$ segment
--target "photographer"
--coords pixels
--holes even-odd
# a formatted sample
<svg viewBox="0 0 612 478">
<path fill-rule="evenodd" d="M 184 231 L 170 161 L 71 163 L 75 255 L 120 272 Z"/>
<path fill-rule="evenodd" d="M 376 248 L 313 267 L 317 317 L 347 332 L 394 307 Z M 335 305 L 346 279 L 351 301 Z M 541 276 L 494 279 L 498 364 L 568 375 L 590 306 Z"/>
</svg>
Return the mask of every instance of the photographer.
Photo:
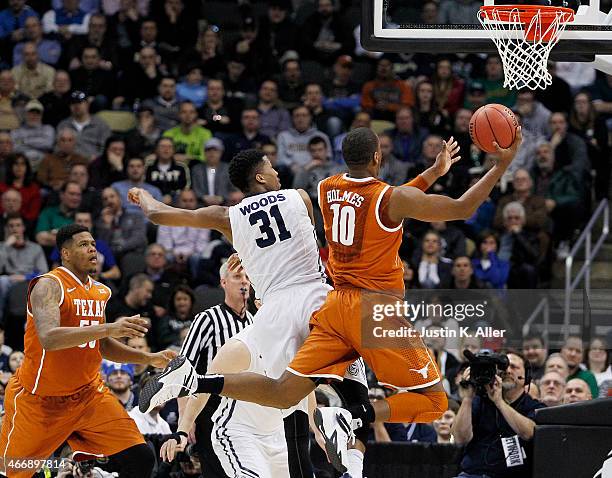
<svg viewBox="0 0 612 478">
<path fill-rule="evenodd" d="M 545 405 L 531 398 L 525 391 L 525 387 L 530 381 L 530 374 L 526 372 L 526 360 L 515 351 L 506 355 L 480 353 L 470 359 L 470 366 L 464 372 L 459 391 L 462 402 L 452 428 L 455 443 L 467 445 L 463 456 L 459 478 L 529 478 L 531 474 L 529 443 L 533 437 L 535 426 L 534 418 L 536 409 L 545 407 Z M 495 372 L 487 376 L 487 365 L 492 367 Z M 471 368 L 475 372 L 470 374 Z"/>
</svg>

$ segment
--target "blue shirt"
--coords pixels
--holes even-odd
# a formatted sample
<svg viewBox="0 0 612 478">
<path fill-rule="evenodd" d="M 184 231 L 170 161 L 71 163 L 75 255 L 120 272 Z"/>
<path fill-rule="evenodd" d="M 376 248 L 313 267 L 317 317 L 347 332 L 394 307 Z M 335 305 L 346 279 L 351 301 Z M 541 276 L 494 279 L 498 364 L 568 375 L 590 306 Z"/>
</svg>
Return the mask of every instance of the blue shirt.
<svg viewBox="0 0 612 478">
<path fill-rule="evenodd" d="M 14 16 L 12 10 L 9 8 L 0 11 L 0 38 L 4 38 L 10 35 L 15 30 L 23 28 L 26 19 L 32 16 L 38 18 L 38 14 L 30 7 L 26 5 L 17 17 Z"/>
<path fill-rule="evenodd" d="M 98 254 L 103 256 L 103 264 L 102 271 L 106 271 L 115 266 L 116 262 L 115 258 L 109 245 L 105 241 L 101 240 L 96 240 L 96 247 Z M 60 261 L 60 256 L 59 251 L 56 246 L 51 253 L 50 258 L 52 262 L 59 263 Z"/>
<path fill-rule="evenodd" d="M 76 24 L 79 25 L 83 24 L 86 14 L 87 13 L 80 9 L 74 14 L 69 13 L 66 9 L 61 8 L 59 9 L 54 9 L 55 13 L 55 22 L 57 26 L 68 25 Z"/>
<path fill-rule="evenodd" d="M 477 396 L 472 401 L 472 420 L 473 438 L 466 447 L 461 464 L 461 471 L 471 474 L 485 474 L 495 478 L 531 478 L 531 441 L 527 442 L 519 438 L 521 446 L 525 449 L 527 457 L 523 465 L 507 467 L 501 440 L 501 437 L 512 437 L 517 435 L 490 399 Z M 546 407 L 543 403 L 533 399 L 527 393 L 523 393 L 516 401 L 509 405 L 528 419 L 534 420 L 535 410 Z"/>
<path fill-rule="evenodd" d="M 405 425 L 401 423 L 385 423 L 385 427 L 389 435 L 390 439 L 394 442 L 420 442 L 437 443 L 437 436 L 433 427 L 427 424 L 421 423 L 414 423 Z"/>
<path fill-rule="evenodd" d="M 202 106 L 207 97 L 207 87 L 203 85 L 192 85 L 185 82 L 177 83 L 176 92 L 178 101 L 182 101 L 189 100 L 198 108 Z"/>
<path fill-rule="evenodd" d="M 41 62 L 54 66 L 59 60 L 62 50 L 60 43 L 54 40 L 43 39 L 37 46 L 37 51 Z M 24 42 L 21 42 L 14 46 L 13 55 L 13 66 L 16 66 L 22 63 L 23 59 L 23 52 Z"/>
<path fill-rule="evenodd" d="M 100 2 L 99 0 L 80 0 L 79 5 L 79 9 L 88 14 L 94 13 L 98 11 Z M 63 8 L 62 0 L 52 0 L 52 8 L 57 10 Z"/>
</svg>

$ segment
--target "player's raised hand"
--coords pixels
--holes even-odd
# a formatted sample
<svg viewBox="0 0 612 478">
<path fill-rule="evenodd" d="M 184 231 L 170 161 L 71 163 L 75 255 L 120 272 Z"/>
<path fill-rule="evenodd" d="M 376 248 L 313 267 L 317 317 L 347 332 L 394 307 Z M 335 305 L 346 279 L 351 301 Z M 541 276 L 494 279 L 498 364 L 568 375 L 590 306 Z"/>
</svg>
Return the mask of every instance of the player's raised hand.
<svg viewBox="0 0 612 478">
<path fill-rule="evenodd" d="M 517 125 L 515 138 L 513 143 L 507 148 L 502 148 L 495 142 L 492 143 L 496 149 L 496 153 L 499 157 L 498 164 L 503 167 L 507 168 L 515 157 L 516 153 L 522 142 L 522 128 Z"/>
<path fill-rule="evenodd" d="M 242 271 L 243 269 L 243 265 L 242 267 L 241 261 L 237 253 L 233 253 L 228 259 L 227 263 L 228 265 L 228 272 L 233 273 L 238 273 Z"/>
<path fill-rule="evenodd" d="M 149 364 L 154 367 L 162 369 L 166 367 L 168 363 L 178 355 L 175 351 L 169 350 L 164 350 L 159 352 L 151 354 Z"/>
<path fill-rule="evenodd" d="M 148 191 L 141 188 L 131 188 L 128 192 L 128 201 L 140 207 L 147 216 L 151 207 L 155 200 Z"/>
<path fill-rule="evenodd" d="M 160 449 L 160 458 L 164 461 L 170 462 L 174 460 L 177 453 L 183 451 L 186 446 L 188 441 L 187 437 L 181 435 L 176 438 L 171 438 L 166 441 L 162 445 Z"/>
<path fill-rule="evenodd" d="M 128 317 L 121 317 L 112 323 L 107 323 L 106 325 L 109 332 L 109 336 L 115 338 L 125 338 L 144 337 L 148 330 L 149 321 L 140 317 L 140 314 Z"/>
<path fill-rule="evenodd" d="M 433 167 L 437 175 L 440 177 L 448 173 L 451 166 L 462 158 L 458 155 L 460 148 L 456 140 L 451 136 L 448 141 L 443 141 L 442 150 L 438 154 L 434 163 Z"/>
</svg>

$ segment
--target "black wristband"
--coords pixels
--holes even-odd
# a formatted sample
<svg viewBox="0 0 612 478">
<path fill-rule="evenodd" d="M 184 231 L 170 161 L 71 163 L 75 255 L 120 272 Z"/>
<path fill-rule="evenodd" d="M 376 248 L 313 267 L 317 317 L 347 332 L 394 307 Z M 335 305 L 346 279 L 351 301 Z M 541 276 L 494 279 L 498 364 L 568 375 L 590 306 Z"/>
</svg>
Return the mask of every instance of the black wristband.
<svg viewBox="0 0 612 478">
<path fill-rule="evenodd" d="M 168 435 L 165 441 L 171 440 L 175 440 L 176 442 L 180 444 L 181 440 L 181 436 L 182 437 L 188 438 L 188 434 L 186 432 L 182 431 L 176 431 L 178 432 Z"/>
</svg>

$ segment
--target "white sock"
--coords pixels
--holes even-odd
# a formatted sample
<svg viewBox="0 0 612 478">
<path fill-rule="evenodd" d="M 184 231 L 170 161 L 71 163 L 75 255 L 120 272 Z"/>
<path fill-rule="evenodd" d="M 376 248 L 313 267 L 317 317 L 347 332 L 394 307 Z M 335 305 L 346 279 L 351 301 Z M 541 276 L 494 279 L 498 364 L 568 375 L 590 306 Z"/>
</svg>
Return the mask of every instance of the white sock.
<svg viewBox="0 0 612 478">
<path fill-rule="evenodd" d="M 363 472 L 363 467 L 364 453 L 357 449 L 348 449 L 348 466 L 347 472 L 350 474 L 351 478 L 362 478 Z"/>
</svg>

